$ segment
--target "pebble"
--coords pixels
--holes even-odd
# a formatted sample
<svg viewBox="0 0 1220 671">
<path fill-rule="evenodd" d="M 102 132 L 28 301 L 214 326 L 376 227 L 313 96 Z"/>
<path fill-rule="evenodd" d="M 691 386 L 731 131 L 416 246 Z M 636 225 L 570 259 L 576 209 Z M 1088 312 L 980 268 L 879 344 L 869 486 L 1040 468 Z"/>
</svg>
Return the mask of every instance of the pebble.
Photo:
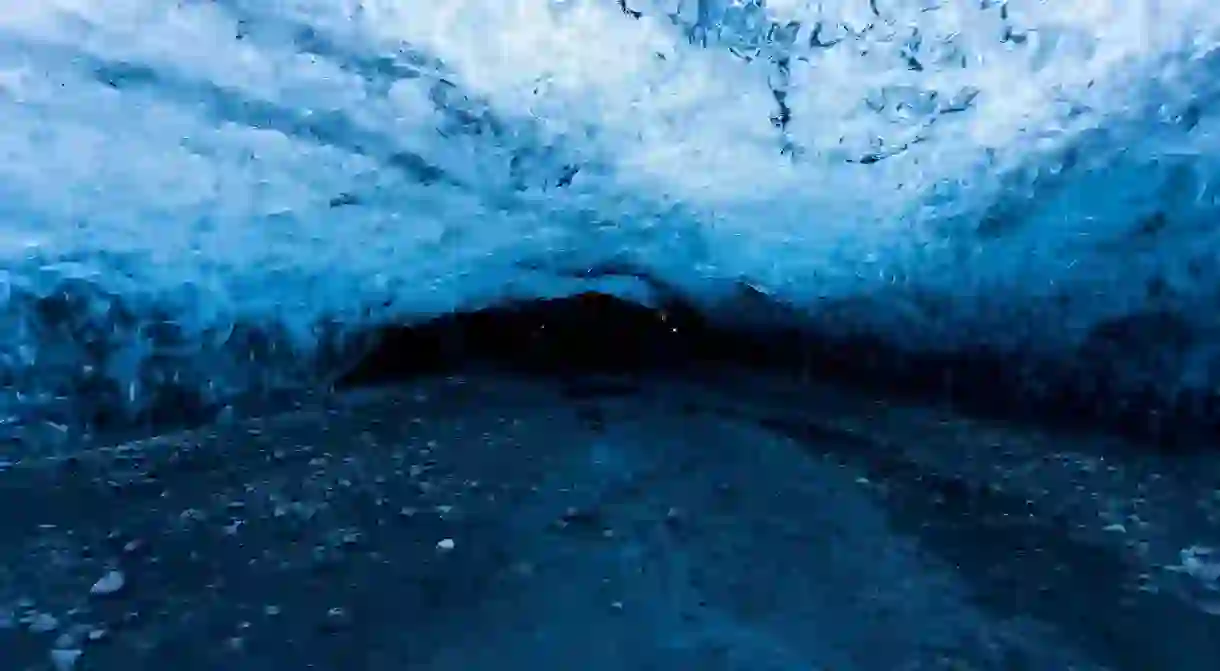
<svg viewBox="0 0 1220 671">
<path fill-rule="evenodd" d="M 348 628 L 351 624 L 351 616 L 347 610 L 341 607 L 333 607 L 328 610 L 323 625 L 323 629 L 332 632 L 337 632 Z"/>
<path fill-rule="evenodd" d="M 47 613 L 36 613 L 28 621 L 28 629 L 31 633 L 38 634 L 51 632 L 59 628 L 60 624 L 57 618 Z"/>
<path fill-rule="evenodd" d="M 90 594 L 96 596 L 107 596 L 115 594 L 122 590 L 126 584 L 126 579 L 123 573 L 117 570 L 112 570 L 100 578 L 90 589 Z"/>
<path fill-rule="evenodd" d="M 50 650 L 50 659 L 53 666 L 57 671 L 71 671 L 75 666 L 82 654 L 80 649 L 71 648 L 67 649 L 58 648 Z"/>
</svg>

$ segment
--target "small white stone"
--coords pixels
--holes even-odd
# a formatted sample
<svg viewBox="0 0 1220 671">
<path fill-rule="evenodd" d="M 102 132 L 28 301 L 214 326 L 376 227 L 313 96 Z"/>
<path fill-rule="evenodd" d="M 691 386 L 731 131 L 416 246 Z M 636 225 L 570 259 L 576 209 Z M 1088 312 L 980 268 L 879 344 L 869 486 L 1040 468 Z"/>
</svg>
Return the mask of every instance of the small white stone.
<svg viewBox="0 0 1220 671">
<path fill-rule="evenodd" d="M 90 594 L 96 596 L 106 596 L 115 594 L 124 588 L 126 583 L 124 574 L 120 571 L 116 570 L 112 570 L 101 577 L 98 581 L 94 583 L 90 590 Z"/>
<path fill-rule="evenodd" d="M 56 648 L 50 651 L 50 659 L 53 666 L 57 671 L 71 671 L 78 661 L 82 654 L 82 650 L 73 648 L 67 649 Z"/>
<path fill-rule="evenodd" d="M 447 538 L 438 542 L 436 546 L 437 550 L 443 552 L 447 552 L 452 551 L 455 547 L 455 540 Z"/>
<path fill-rule="evenodd" d="M 57 618 L 47 613 L 35 613 L 28 621 L 28 628 L 31 633 L 39 634 L 51 632 L 59 628 L 60 624 Z"/>
</svg>

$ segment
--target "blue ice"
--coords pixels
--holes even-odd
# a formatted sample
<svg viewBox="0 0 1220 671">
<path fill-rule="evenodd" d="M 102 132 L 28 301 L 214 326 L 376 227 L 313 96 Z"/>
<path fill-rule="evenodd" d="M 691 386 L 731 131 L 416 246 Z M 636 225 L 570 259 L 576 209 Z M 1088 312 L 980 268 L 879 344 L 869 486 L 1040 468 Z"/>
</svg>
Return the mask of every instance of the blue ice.
<svg viewBox="0 0 1220 671">
<path fill-rule="evenodd" d="M 61 422 L 97 393 L 136 411 L 169 383 L 213 399 L 263 386 L 317 383 L 343 362 L 349 339 L 377 324 L 406 322 L 504 301 L 597 289 L 649 301 L 649 289 L 630 279 L 580 281 L 580 271 L 611 263 L 628 264 L 682 290 L 712 311 L 744 283 L 816 320 L 832 304 L 836 321 L 899 338 L 912 347 L 1071 349 L 1102 324 L 1146 313 L 1171 314 L 1197 343 L 1158 374 L 1166 388 L 1207 386 L 1220 378 L 1216 309 L 1220 65 L 1220 14 L 1210 0 L 559 0 L 4 0 L 0 18 L 0 425 L 16 426 L 35 414 Z M 326 353 L 337 364 L 324 371 L 311 363 Z"/>
</svg>

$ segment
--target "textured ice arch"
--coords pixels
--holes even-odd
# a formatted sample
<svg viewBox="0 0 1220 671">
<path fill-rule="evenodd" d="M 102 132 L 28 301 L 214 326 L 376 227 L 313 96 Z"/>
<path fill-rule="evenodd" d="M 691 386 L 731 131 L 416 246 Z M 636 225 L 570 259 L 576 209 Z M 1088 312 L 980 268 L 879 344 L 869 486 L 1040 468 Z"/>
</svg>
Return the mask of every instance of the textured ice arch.
<svg viewBox="0 0 1220 671">
<path fill-rule="evenodd" d="M 626 0 L 180 0 L 4 0 L 0 18 L 0 315 L 0 356 L 8 392 L 0 408 L 13 427 L 43 416 L 58 423 L 114 402 L 137 411 L 166 390 L 206 400 L 253 388 L 313 381 L 344 358 L 346 333 L 512 298 L 559 295 L 593 287 L 648 301 L 633 273 L 650 275 L 714 309 L 745 285 L 828 327 L 868 329 L 915 348 L 986 345 L 1056 354 L 1101 341 L 1152 338 L 1172 346 L 1131 375 L 1170 394 L 1216 381 L 1215 304 L 1218 46 L 1220 15 L 1206 0 L 1049 2 L 1029 0 Z"/>
</svg>

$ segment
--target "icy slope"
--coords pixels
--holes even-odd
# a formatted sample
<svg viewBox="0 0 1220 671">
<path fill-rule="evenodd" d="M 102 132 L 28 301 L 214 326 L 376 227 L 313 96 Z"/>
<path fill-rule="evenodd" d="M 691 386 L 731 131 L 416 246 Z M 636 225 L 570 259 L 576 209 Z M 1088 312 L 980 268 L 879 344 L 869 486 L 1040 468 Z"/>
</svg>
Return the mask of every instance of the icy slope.
<svg viewBox="0 0 1220 671">
<path fill-rule="evenodd" d="M 60 423 L 118 406 L 134 412 L 170 392 L 189 404 L 265 386 L 317 381 L 343 367 L 365 328 L 493 303 L 595 288 L 648 301 L 648 289 L 632 276 L 649 275 L 713 307 L 744 285 L 830 325 L 868 328 L 914 348 L 988 345 L 1049 353 L 1144 337 L 1150 319 L 1155 343 L 1176 348 L 1142 363 L 1166 393 L 1215 381 L 1216 198 L 1220 13 L 1206 0 L 968 1 L 486 0 L 181 0 L 2 0 L 0 10 L 0 357 L 6 390 L 0 411 L 14 427 L 40 417 Z"/>
</svg>

